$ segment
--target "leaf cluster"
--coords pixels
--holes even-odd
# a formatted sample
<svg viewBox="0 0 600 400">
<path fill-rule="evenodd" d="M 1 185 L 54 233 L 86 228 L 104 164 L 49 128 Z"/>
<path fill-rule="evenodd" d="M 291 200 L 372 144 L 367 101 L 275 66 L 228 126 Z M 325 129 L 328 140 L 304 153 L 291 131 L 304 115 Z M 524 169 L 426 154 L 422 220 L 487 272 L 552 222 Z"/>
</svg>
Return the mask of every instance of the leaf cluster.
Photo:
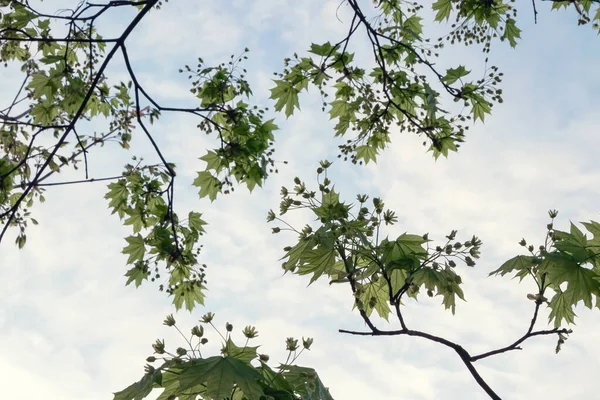
<svg viewBox="0 0 600 400">
<path fill-rule="evenodd" d="M 173 316 L 167 316 L 163 324 L 177 330 L 185 340 L 187 348 L 179 347 L 173 352 L 168 351 L 163 340 L 158 340 L 152 345 L 155 355 L 148 357 L 144 375 L 141 380 L 116 393 L 113 400 L 140 400 L 146 397 L 155 389 L 164 389 L 157 399 L 161 400 L 188 399 L 220 400 L 224 399 L 239 400 L 333 400 L 314 369 L 293 364 L 304 350 L 309 350 L 313 340 L 309 338 L 303 338 L 301 348 L 295 338 L 286 338 L 287 361 L 275 368 L 269 366 L 269 356 L 257 353 L 258 346 L 248 346 L 248 341 L 257 337 L 258 333 L 254 327 L 248 326 L 241 331 L 247 341 L 241 348 L 231 340 L 232 324 L 226 323 L 224 335 L 213 324 L 214 313 L 206 313 L 200 321 L 203 324 L 192 327 L 189 339 L 180 331 Z M 221 356 L 203 357 L 202 347 L 208 343 L 203 325 L 210 325 L 222 338 Z M 163 363 L 157 367 L 152 366 L 158 361 Z"/>
<path fill-rule="evenodd" d="M 538 292 L 530 296 L 535 301 L 539 303 L 546 303 L 550 309 L 549 322 L 553 323 L 555 328 L 561 327 L 564 323 L 573 324 L 576 315 L 573 309 L 580 303 L 590 309 L 594 306 L 600 309 L 600 223 L 593 221 L 581 223 L 593 237 L 589 238 L 575 224 L 571 223 L 569 232 L 561 231 L 554 228 L 554 218 L 558 215 L 556 211 L 550 210 L 551 221 L 547 226 L 546 238 L 543 244 L 536 248 L 532 245 L 528 245 L 524 238 L 520 244 L 528 250 L 528 254 L 516 256 L 506 262 L 489 274 L 500 275 L 513 274 L 521 281 L 526 278 L 531 279 L 537 284 Z"/>
<path fill-rule="evenodd" d="M 171 202 L 165 201 L 163 196 L 171 197 L 172 183 L 170 172 L 174 171 L 175 166 L 171 164 L 168 171 L 160 165 L 139 167 L 130 164 L 126 166 L 122 178 L 108 185 L 109 191 L 105 196 L 113 213 L 117 213 L 125 226 L 131 226 L 133 234 L 125 238 L 128 244 L 122 251 L 128 256 L 127 263 L 134 266 L 126 272 L 127 284 L 134 282 L 137 288 L 145 279 L 160 280 L 159 262 L 165 262 L 168 279 L 160 287 L 161 291 L 166 286 L 166 292 L 174 296 L 173 302 L 178 310 L 185 302 L 185 307 L 191 311 L 196 303 L 203 304 L 205 284 L 205 265 L 199 266 L 197 259 L 200 249 L 197 244 L 200 236 L 204 233 L 206 223 L 198 212 L 190 211 L 187 219 L 181 220 L 173 210 Z"/>
<path fill-rule="evenodd" d="M 348 35 L 336 43 L 311 44 L 311 57 L 300 57 L 296 54 L 284 60 L 286 68 L 277 77 L 270 97 L 276 101 L 275 110 L 283 110 L 288 117 L 299 107 L 299 94 L 311 86 L 318 88 L 323 101 L 323 110 L 328 110 L 331 119 L 336 120 L 335 135 L 350 138 L 340 148 L 340 157 L 358 164 L 373 162 L 390 141 L 390 131 L 396 126 L 401 130 L 425 136 L 436 159 L 458 149 L 468 127 L 464 123 L 471 119 L 483 121 L 486 114 L 490 114 L 494 102 L 501 102 L 502 91 L 496 87 L 502 75 L 496 67 L 490 67 L 482 79 L 466 80 L 470 73 L 464 66 L 460 65 L 443 72 L 437 70 L 432 60 L 438 55 L 437 50 L 441 45 L 429 46 L 429 39 L 423 37 L 422 19 L 419 15 L 422 5 L 401 6 L 398 1 L 380 1 L 374 8 L 380 14 L 375 23 L 369 22 L 356 3 L 352 1 L 348 3 L 355 13 Z M 367 31 L 373 50 L 375 66 L 368 70 L 354 63 L 354 53 L 347 50 L 355 33 L 361 27 Z M 443 104 L 445 97 L 449 97 L 455 102 L 462 103 L 467 113 L 450 113 Z"/>
<path fill-rule="evenodd" d="M 429 236 L 403 233 L 395 238 L 383 237 L 384 226 L 397 223 L 396 212 L 386 208 L 381 198 L 373 198 L 370 207 L 367 195 L 358 195 L 354 205 L 342 202 L 332 183 L 327 177 L 327 170 L 332 163 L 323 160 L 318 170 L 319 191 L 310 191 L 300 179 L 296 177 L 294 189 L 282 188 L 279 217 L 271 210 L 266 218 L 270 222 L 277 221 L 284 225 L 273 228 L 274 234 L 287 229 L 298 234 L 298 243 L 285 248 L 283 270 L 300 275 L 311 275 L 310 284 L 325 275 L 331 283 L 347 283 L 354 297 L 354 306 L 365 313 L 368 318 L 374 309 L 383 318 L 387 319 L 390 312 L 390 306 L 400 305 L 403 294 L 416 299 L 423 289 L 429 296 L 442 296 L 445 308 L 455 311 L 457 297 L 464 300 L 461 277 L 455 271 L 458 261 L 472 267 L 480 253 L 481 241 L 476 237 L 466 241 L 456 241 L 456 231 L 451 232 L 443 246 L 429 246 Z M 317 223 L 315 227 L 307 225 L 302 229 L 296 229 L 281 218 L 289 210 L 308 209 L 315 215 Z"/>
<path fill-rule="evenodd" d="M 261 186 L 270 173 L 276 171 L 273 156 L 274 132 L 279 128 L 270 120 L 264 120 L 265 109 L 245 103 L 241 98 L 250 96 L 252 92 L 248 83 L 245 79 L 246 70 L 240 67 L 240 63 L 247 58 L 248 48 L 237 59 L 232 55 L 231 60 L 216 67 L 207 67 L 201 58 L 195 70 L 188 66 L 180 72 L 189 73 L 188 78 L 193 79 L 191 92 L 197 96 L 207 116 L 197 126 L 207 134 L 216 133 L 220 142 L 220 147 L 209 151 L 200 159 L 206 163 L 206 170 L 198 172 L 194 185 L 200 188 L 200 198 L 207 196 L 213 202 L 221 191 L 226 194 L 234 190 L 232 180 L 245 184 L 250 191 L 257 185 Z"/>
</svg>

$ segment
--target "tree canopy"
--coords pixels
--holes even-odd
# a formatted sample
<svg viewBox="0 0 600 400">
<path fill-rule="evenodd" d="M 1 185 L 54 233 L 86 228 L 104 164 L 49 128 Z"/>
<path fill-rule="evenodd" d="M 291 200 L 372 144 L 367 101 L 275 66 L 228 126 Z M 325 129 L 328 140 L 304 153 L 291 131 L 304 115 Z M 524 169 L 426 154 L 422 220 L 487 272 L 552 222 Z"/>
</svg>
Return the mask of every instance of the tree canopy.
<svg viewBox="0 0 600 400">
<path fill-rule="evenodd" d="M 160 28 L 161 0 L 81 2 L 63 9 L 42 2 L 0 0 L 0 60 L 20 77 L 15 93 L 2 96 L 0 139 L 0 242 L 13 234 L 18 248 L 25 248 L 31 225 L 39 225 L 35 209 L 58 186 L 106 182 L 105 200 L 111 213 L 128 232 L 120 249 L 106 247 L 107 252 L 122 250 L 126 266 L 124 284 L 138 287 L 152 283 L 170 298 L 175 309 L 198 310 L 208 296 L 210 260 L 203 260 L 202 243 L 211 230 L 206 221 L 225 196 L 242 187 L 251 192 L 260 190 L 276 172 L 295 167 L 274 155 L 280 126 L 302 114 L 302 102 L 318 101 L 333 124 L 333 132 L 323 131 L 338 142 L 336 164 L 375 165 L 392 142 L 403 135 L 417 136 L 424 147 L 413 150 L 431 152 L 431 163 L 458 156 L 460 145 L 470 140 L 469 129 L 489 121 L 503 98 L 503 72 L 494 63 L 494 53 L 499 46 L 517 47 L 521 41 L 520 15 L 513 1 L 441 0 L 425 4 L 386 0 L 367 2 L 344 0 L 337 5 L 350 17 L 330 22 L 343 26 L 344 33 L 290 50 L 267 93 L 253 92 L 246 65 L 251 52 L 247 47 L 216 65 L 193 53 L 179 71 L 188 81 L 193 102 L 165 102 L 130 56 L 136 48 L 135 32 L 155 14 Z M 415 336 L 453 350 L 482 391 L 494 400 L 502 397 L 479 371 L 477 361 L 518 349 L 535 336 L 554 336 L 557 354 L 573 329 L 576 305 L 600 308 L 600 223 L 591 220 L 562 230 L 554 226 L 558 211 L 550 209 L 542 243 L 531 244 L 522 238 L 523 253 L 488 271 L 490 275 L 513 276 L 531 283 L 536 291 L 528 294 L 533 314 L 522 335 L 489 351 L 479 352 L 439 334 L 415 328 L 407 318 L 405 309 L 418 306 L 413 300 L 439 296 L 442 306 L 453 314 L 465 296 L 463 278 L 480 260 L 482 239 L 453 229 L 441 240 L 423 232 L 397 234 L 398 215 L 379 195 L 343 192 L 343 172 L 331 172 L 333 160 L 323 160 L 313 168 L 317 177 L 298 176 L 280 189 L 280 202 L 266 216 L 274 234 L 292 232 L 281 255 L 284 274 L 309 275 L 306 284 L 324 280 L 332 287 L 343 286 L 365 329 L 339 329 L 339 333 L 360 336 Z M 277 367 L 247 342 L 258 335 L 257 327 L 244 327 L 245 345 L 235 344 L 230 322 L 222 333 L 214 324 L 210 311 L 184 337 L 185 347 L 168 350 L 164 341 L 156 340 L 142 379 L 115 393 L 115 400 L 143 399 L 157 389 L 160 399 L 328 399 L 335 382 L 323 382 L 314 369 L 295 364 L 298 355 L 312 346 L 313 338 L 285 339 L 287 359 Z M 211 201 L 188 211 L 178 208 L 179 178 L 187 175 L 165 151 L 160 122 L 167 116 L 177 115 L 213 140 L 212 147 L 186 149 L 204 164 L 191 181 L 199 198 Z M 550 8 L 575 14 L 573 23 L 600 32 L 600 3 L 591 0 L 553 1 Z M 481 51 L 481 60 L 451 64 L 443 55 L 452 46 L 477 46 Z M 223 345 L 220 355 L 209 356 L 200 350 L 207 342 L 203 326 L 214 328 Z M 98 174 L 98 157 L 108 164 L 121 149 L 132 155 L 117 176 L 103 166 Z M 550 327 L 539 327 L 540 312 L 548 306 Z M 531 17 L 537 22 L 542 16 L 535 1 L 531 5 Z M 181 332 L 172 314 L 163 323 Z M 119 32 L 105 27 L 115 17 Z M 305 143 L 300 152 L 310 152 L 313 144 Z"/>
</svg>

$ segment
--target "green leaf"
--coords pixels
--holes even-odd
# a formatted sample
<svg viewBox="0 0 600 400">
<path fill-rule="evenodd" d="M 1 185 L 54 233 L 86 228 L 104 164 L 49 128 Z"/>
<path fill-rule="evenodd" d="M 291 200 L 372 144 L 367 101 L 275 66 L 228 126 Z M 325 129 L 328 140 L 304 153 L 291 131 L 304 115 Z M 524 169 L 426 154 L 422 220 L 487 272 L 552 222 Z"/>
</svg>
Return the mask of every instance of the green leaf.
<svg viewBox="0 0 600 400">
<path fill-rule="evenodd" d="M 56 92 L 59 86 L 59 81 L 46 75 L 45 72 L 32 74 L 31 80 L 27 86 L 29 88 L 33 89 L 33 94 L 35 98 L 39 98 L 46 95 L 46 99 L 54 98 L 52 97 Z"/>
<path fill-rule="evenodd" d="M 489 273 L 489 276 L 499 274 L 503 276 L 514 271 L 517 271 L 517 275 L 518 277 L 521 271 L 528 271 L 533 265 L 534 257 L 532 256 L 519 255 L 510 259 L 504 263 L 497 269 Z M 521 276 L 521 280 L 523 279 Z"/>
<path fill-rule="evenodd" d="M 128 209 L 125 211 L 130 217 L 123 222 L 126 225 L 133 225 L 133 233 L 137 233 L 141 231 L 141 229 L 145 226 L 145 222 L 142 213 L 140 209 L 134 208 L 136 209 Z"/>
<path fill-rule="evenodd" d="M 284 269 L 287 271 L 293 270 L 298 264 L 303 256 L 315 246 L 315 241 L 311 238 L 304 238 L 300 239 L 298 243 L 291 249 L 287 253 L 282 259 L 287 257 L 288 259 L 283 265 Z"/>
<path fill-rule="evenodd" d="M 132 282 L 136 282 L 135 283 L 136 288 L 140 286 L 143 280 L 148 278 L 150 272 L 145 268 L 143 264 L 138 264 L 132 268 L 127 271 L 125 275 L 127 278 L 126 285 L 128 285 Z"/>
<path fill-rule="evenodd" d="M 421 21 L 422 21 L 422 18 L 414 14 L 407 18 L 406 18 L 402 24 L 402 32 L 403 36 L 407 37 L 407 40 L 420 40 L 423 29 Z"/>
<path fill-rule="evenodd" d="M 153 374 L 145 374 L 141 380 L 129 386 L 123 390 L 119 392 L 114 393 L 114 397 L 113 400 L 141 400 L 145 398 L 152 390 L 154 384 L 160 382 L 161 376 L 161 372 L 156 370 Z"/>
<path fill-rule="evenodd" d="M 581 299 L 586 307 L 592 308 L 592 295 L 596 296 L 600 296 L 600 275 L 593 270 L 583 267 L 572 260 L 564 257 L 549 255 L 548 258 L 550 262 L 546 262 L 540 266 L 540 271 L 547 273 L 549 282 L 555 287 L 559 287 L 562 283 L 567 282 L 567 288 L 564 292 L 564 298 L 560 301 L 568 301 L 570 305 L 576 305 Z"/>
<path fill-rule="evenodd" d="M 314 43 L 311 43 L 311 47 L 309 51 L 314 54 L 325 57 L 329 56 L 333 53 L 334 49 L 334 47 L 329 41 L 321 45 L 318 45 Z"/>
<path fill-rule="evenodd" d="M 204 292 L 202 291 L 206 288 L 194 281 L 185 281 L 178 284 L 176 288 L 173 292 L 174 297 L 173 302 L 177 310 L 181 309 L 184 303 L 187 310 L 191 312 L 194 308 L 196 304 L 204 305 Z"/>
<path fill-rule="evenodd" d="M 447 69 L 446 74 L 442 79 L 442 81 L 449 85 L 451 85 L 461 78 L 470 74 L 470 71 L 465 69 L 465 67 L 461 65 L 456 68 L 451 68 Z"/>
<path fill-rule="evenodd" d="M 478 119 L 483 122 L 486 114 L 491 114 L 491 104 L 481 96 L 471 96 L 472 111 L 471 111 L 474 117 L 474 122 Z"/>
<path fill-rule="evenodd" d="M 452 9 L 452 0 L 438 0 L 432 4 L 433 11 L 437 11 L 435 18 L 435 21 L 441 22 L 445 19 L 448 20 L 450 16 Z"/>
<path fill-rule="evenodd" d="M 131 236 L 124 238 L 129 244 L 122 251 L 123 254 L 130 254 L 126 264 L 131 264 L 137 261 L 142 260 L 146 250 L 145 247 L 144 238 L 139 234 L 136 236 Z"/>
<path fill-rule="evenodd" d="M 450 268 L 437 271 L 429 267 L 422 267 L 413 274 L 413 283 L 418 287 L 422 285 L 429 291 L 435 291 L 435 295 L 442 295 L 445 309 L 451 309 L 452 313 L 455 314 L 456 300 L 456 296 L 457 296 L 464 301 L 464 295 L 462 289 L 460 288 L 461 280 L 459 276 Z"/>
<path fill-rule="evenodd" d="M 379 316 L 387 321 L 390 312 L 389 301 L 389 297 L 390 297 L 388 285 L 384 277 L 380 276 L 378 280 L 373 282 L 369 282 L 363 285 L 364 291 L 361 295 L 360 298 L 363 304 L 367 316 L 370 316 L 373 310 L 375 310 Z"/>
<path fill-rule="evenodd" d="M 240 347 L 236 346 L 229 337 L 223 349 L 223 354 L 227 356 L 232 357 L 247 363 L 250 364 L 250 362 L 258 357 L 256 350 L 258 349 L 258 346 L 254 347 L 248 346 Z"/>
<path fill-rule="evenodd" d="M 383 257 L 383 262 L 387 264 L 387 263 L 413 256 L 420 258 L 427 257 L 427 251 L 421 246 L 428 241 L 424 240 L 422 236 L 403 233 L 394 241 L 387 240 L 382 241 Z"/>
<path fill-rule="evenodd" d="M 178 377 L 179 385 L 179 390 L 182 391 L 201 385 L 205 385 L 206 398 L 220 400 L 230 397 L 234 385 L 237 385 L 248 399 L 259 399 L 264 393 L 259 382 L 262 382 L 262 375 L 251 366 L 245 362 L 232 357 L 224 357 L 214 356 L 208 358 L 195 360 L 193 365 L 186 364 Z"/>
<path fill-rule="evenodd" d="M 204 161 L 207 163 L 206 168 L 206 170 L 214 169 L 217 173 L 221 171 L 224 167 L 222 158 L 215 152 L 213 151 L 208 151 L 206 155 L 200 157 L 200 160 Z"/>
<path fill-rule="evenodd" d="M 264 362 L 260 360 L 260 366 L 258 369 L 262 374 L 265 380 L 270 383 L 270 387 L 274 389 L 279 390 L 290 393 L 294 390 L 292 386 L 285 378 L 283 374 L 276 372 L 272 369 Z M 294 400 L 295 400 L 290 394 L 289 400 Z M 265 393 L 268 394 L 268 393 L 265 389 Z M 285 396 L 284 399 L 288 400 Z"/>
<path fill-rule="evenodd" d="M 554 321 L 554 327 L 558 329 L 561 325 L 563 319 L 569 324 L 574 324 L 574 319 L 576 315 L 573 310 L 573 305 L 569 300 L 567 295 L 563 292 L 558 292 L 553 297 L 550 302 L 549 306 L 551 310 L 549 317 L 549 322 Z"/>
<path fill-rule="evenodd" d="M 360 160 L 360 159 L 364 159 L 365 164 L 368 164 L 370 160 L 371 161 L 376 162 L 376 158 L 378 153 L 376 149 L 371 146 L 367 145 L 361 145 L 356 148 L 356 158 Z"/>
<path fill-rule="evenodd" d="M 121 219 L 124 217 L 127 206 L 127 202 L 129 193 L 125 179 L 121 179 L 116 182 L 107 185 L 109 192 L 103 197 L 110 200 L 109 204 L 109 208 L 112 208 L 112 214 L 117 213 Z"/>
<path fill-rule="evenodd" d="M 304 253 L 302 260 L 304 263 L 299 266 L 297 273 L 300 275 L 304 275 L 314 273 L 310 280 L 310 283 L 312 283 L 325 273 L 333 268 L 335 263 L 335 257 L 336 253 L 333 248 L 328 248 L 325 246 L 320 246 L 314 250 L 309 250 Z"/>
<path fill-rule="evenodd" d="M 508 40 L 510 44 L 513 49 L 517 44 L 517 39 L 520 39 L 520 35 L 521 31 L 516 25 L 516 21 L 511 18 L 507 18 L 505 26 L 505 30 L 501 38 L 503 40 Z"/>
<path fill-rule="evenodd" d="M 298 96 L 299 90 L 295 88 L 292 84 L 286 81 L 280 80 L 275 80 L 276 87 L 270 90 L 271 94 L 270 99 L 276 100 L 275 109 L 277 111 L 281 111 L 285 106 L 285 114 L 287 118 L 292 115 L 294 111 L 294 108 L 298 108 L 300 111 Z"/>
<path fill-rule="evenodd" d="M 600 223 L 593 221 L 588 222 L 582 222 L 582 225 L 591 233 L 592 233 L 594 240 L 600 240 Z"/>
<path fill-rule="evenodd" d="M 335 100 L 330 103 L 331 107 L 330 112 L 329 110 L 330 119 L 333 119 L 337 117 L 342 117 L 347 115 L 349 111 L 350 107 L 349 103 L 347 101 L 343 100 Z"/>
<path fill-rule="evenodd" d="M 57 105 L 50 101 L 46 100 L 41 102 L 34 105 L 30 111 L 30 115 L 33 116 L 33 122 L 37 124 L 46 125 L 52 124 L 55 118 L 59 114 L 59 109 Z"/>
<path fill-rule="evenodd" d="M 449 150 L 450 151 L 458 152 L 458 148 L 455 141 L 452 137 L 445 137 L 438 139 L 438 147 L 436 147 L 432 144 L 428 151 L 433 151 L 435 160 L 437 160 L 441 154 L 442 155 L 447 158 L 449 154 Z"/>
<path fill-rule="evenodd" d="M 324 386 L 318 375 L 314 369 L 305 367 L 290 365 L 281 365 L 280 369 L 284 370 L 283 375 L 288 383 L 292 385 L 295 393 L 299 394 L 302 400 L 333 400 L 333 399 L 329 392 L 328 388 Z"/>
<path fill-rule="evenodd" d="M 208 196 L 211 202 L 215 200 L 217 196 L 221 189 L 221 182 L 208 171 L 203 171 L 198 173 L 198 177 L 193 181 L 193 185 L 200 188 L 199 194 L 200 198 Z"/>
<path fill-rule="evenodd" d="M 25 247 L 26 241 L 27 238 L 25 234 L 20 234 L 16 237 L 15 242 L 19 249 L 21 249 Z"/>
<path fill-rule="evenodd" d="M 266 175 L 263 169 L 257 164 L 253 164 L 247 171 L 244 181 L 246 184 L 249 191 L 252 192 L 256 185 L 262 187 L 263 180 L 265 179 Z"/>
<path fill-rule="evenodd" d="M 595 253 L 589 249 L 594 247 L 588 245 L 587 237 L 572 223 L 571 224 L 570 233 L 557 230 L 554 230 L 555 246 L 560 252 L 573 258 L 574 262 L 581 263 L 589 262 L 594 258 Z"/>
<path fill-rule="evenodd" d="M 201 233 L 205 232 L 204 226 L 208 224 L 205 221 L 201 219 L 202 214 L 197 212 L 191 212 L 189 213 L 188 218 L 188 226 L 192 229 L 196 230 Z"/>
</svg>

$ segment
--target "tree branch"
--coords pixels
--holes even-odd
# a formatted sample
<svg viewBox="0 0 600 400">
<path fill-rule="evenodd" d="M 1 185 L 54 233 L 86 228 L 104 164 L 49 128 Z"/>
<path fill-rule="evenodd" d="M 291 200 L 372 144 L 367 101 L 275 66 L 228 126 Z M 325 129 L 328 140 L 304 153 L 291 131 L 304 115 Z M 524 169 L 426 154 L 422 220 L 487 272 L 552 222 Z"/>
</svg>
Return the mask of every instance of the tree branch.
<svg viewBox="0 0 600 400">
<path fill-rule="evenodd" d="M 38 182 L 39 179 L 47 168 L 61 146 L 66 140 L 70 133 L 72 132 L 83 113 L 88 102 L 97 86 L 102 78 L 103 73 L 118 50 L 124 45 L 125 41 L 138 24 L 156 3 L 159 0 L 152 0 L 145 4 L 144 8 L 140 11 L 125 30 L 113 47 L 108 53 L 105 58 L 89 88 L 82 102 L 66 130 L 58 140 L 56 145 L 47 158 L 38 170 L 33 180 L 25 189 L 8 212 L 1 214 L 0 218 L 8 217 L 0 234 L 0 243 L 16 214 L 21 204 Z"/>
<path fill-rule="evenodd" d="M 486 392 L 491 399 L 496 400 L 501 400 L 501 398 L 485 381 L 474 366 L 470 355 L 462 346 L 443 338 L 420 331 L 406 329 L 390 331 L 383 331 L 379 330 L 368 332 L 348 331 L 350 330 L 339 329 L 339 333 L 344 333 L 362 336 L 387 336 L 404 335 L 420 337 L 443 345 L 452 349 L 456 352 L 480 387 Z"/>
</svg>

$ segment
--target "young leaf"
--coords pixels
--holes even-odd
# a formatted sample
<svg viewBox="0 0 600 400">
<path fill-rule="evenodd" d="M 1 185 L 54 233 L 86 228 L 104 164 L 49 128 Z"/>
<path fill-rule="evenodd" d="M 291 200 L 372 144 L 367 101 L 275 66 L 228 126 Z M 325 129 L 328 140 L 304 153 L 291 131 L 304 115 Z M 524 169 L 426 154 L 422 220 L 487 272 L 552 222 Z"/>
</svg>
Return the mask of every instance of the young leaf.
<svg viewBox="0 0 600 400">
<path fill-rule="evenodd" d="M 356 148 L 356 158 L 359 159 L 363 159 L 366 165 L 367 164 L 371 161 L 375 162 L 376 161 L 377 153 L 378 155 L 376 148 L 375 150 L 372 146 L 366 145 L 361 145 Z"/>
<path fill-rule="evenodd" d="M 331 55 L 334 50 L 334 47 L 329 41 L 321 45 L 318 45 L 314 43 L 311 43 L 311 47 L 309 51 L 314 54 L 325 57 Z"/>
<path fill-rule="evenodd" d="M 188 226 L 192 229 L 194 229 L 201 233 L 205 233 L 204 226 L 208 224 L 203 220 L 201 218 L 202 214 L 197 212 L 191 212 L 189 213 L 188 220 Z"/>
<path fill-rule="evenodd" d="M 376 310 L 379 316 L 387 321 L 390 313 L 389 300 L 389 292 L 387 284 L 384 277 L 380 275 L 379 280 L 365 284 L 364 287 L 364 291 L 360 298 L 364 306 L 364 310 L 369 317 L 373 310 Z"/>
<path fill-rule="evenodd" d="M 551 310 L 549 317 L 549 322 L 554 321 L 554 327 L 558 329 L 561 325 L 563 319 L 569 324 L 574 324 L 574 319 L 576 315 L 573 310 L 573 306 L 569 300 L 567 295 L 563 292 L 558 292 L 551 300 L 549 306 Z"/>
<path fill-rule="evenodd" d="M 151 374 L 145 374 L 141 380 L 129 386 L 123 390 L 119 392 L 114 393 L 114 397 L 113 400 L 141 400 L 150 394 L 153 388 L 153 384 L 160 382 L 161 376 L 161 372 L 158 370 Z"/>
<path fill-rule="evenodd" d="M 212 151 L 208 151 L 206 155 L 200 157 L 200 160 L 205 161 L 207 165 L 206 166 L 206 170 L 214 170 L 218 173 L 219 172 L 223 169 L 224 165 L 223 164 L 223 160 L 216 152 Z"/>
<path fill-rule="evenodd" d="M 200 188 L 199 194 L 200 198 L 208 196 L 211 202 L 215 200 L 217 196 L 221 189 L 220 181 L 209 172 L 207 171 L 198 172 L 197 178 L 193 181 L 193 185 Z"/>
<path fill-rule="evenodd" d="M 234 385 L 237 385 L 248 399 L 259 399 L 264 393 L 259 382 L 263 380 L 259 372 L 245 362 L 233 357 L 224 357 L 214 356 L 208 358 L 195 360 L 194 365 L 186 365 L 177 378 L 180 385 L 178 390 L 183 391 L 201 385 L 205 385 L 206 399 L 212 399 L 219 400 L 227 398 L 231 395 Z"/>
<path fill-rule="evenodd" d="M 131 264 L 137 261 L 142 260 L 146 250 L 144 241 L 143 237 L 139 234 L 135 236 L 130 236 L 124 239 L 129 243 L 122 251 L 123 254 L 129 254 L 129 257 L 126 264 Z"/>
<path fill-rule="evenodd" d="M 127 271 L 125 275 L 127 278 L 126 285 L 128 285 L 132 282 L 136 282 L 135 283 L 136 288 L 140 286 L 143 280 L 148 278 L 149 272 L 141 265 L 137 265 Z"/>
<path fill-rule="evenodd" d="M 295 392 L 301 395 L 301 400 L 333 400 L 333 399 L 329 392 L 328 388 L 324 386 L 318 375 L 314 369 L 305 367 L 290 365 L 282 365 L 280 368 L 284 371 L 283 375 L 287 381 L 291 384 Z"/>
<path fill-rule="evenodd" d="M 521 31 L 516 25 L 516 21 L 512 18 L 508 18 L 505 25 L 505 29 L 504 33 L 501 37 L 502 40 L 508 40 L 512 48 L 516 47 L 517 43 L 517 39 L 520 39 L 520 35 Z"/>
<path fill-rule="evenodd" d="M 125 211 L 130 217 L 123 222 L 126 225 L 133 225 L 133 233 L 137 233 L 141 231 L 145 224 L 142 213 L 140 209 L 134 208 L 136 209 L 129 209 Z"/>
<path fill-rule="evenodd" d="M 527 270 L 534 265 L 533 263 L 534 257 L 530 256 L 519 255 L 510 259 L 504 263 L 497 269 L 489 273 L 489 276 L 499 274 L 503 276 L 514 271 L 519 272 L 523 270 Z"/>
<path fill-rule="evenodd" d="M 466 70 L 466 68 L 465 67 L 461 65 L 456 68 L 451 68 L 447 69 L 446 74 L 442 79 L 442 81 L 446 83 L 447 85 L 451 85 L 461 78 L 470 74 L 470 71 Z"/>
<path fill-rule="evenodd" d="M 600 275 L 594 271 L 586 268 L 567 258 L 559 257 L 552 257 L 550 262 L 543 263 L 543 272 L 547 273 L 549 282 L 556 286 L 560 286 L 562 283 L 567 282 L 567 288 L 564 292 L 565 296 L 561 301 L 565 301 L 571 305 L 576 305 L 579 301 L 583 301 L 586 307 L 592 308 L 592 295 L 596 296 L 600 296 Z"/>
<path fill-rule="evenodd" d="M 199 284 L 194 281 L 185 281 L 178 284 L 176 288 L 173 292 L 174 297 L 173 302 L 177 310 L 181 309 L 184 303 L 187 310 L 191 312 L 195 308 L 196 303 L 202 305 L 204 304 L 204 295 L 203 291 L 205 287 Z"/>
<path fill-rule="evenodd" d="M 250 362 L 258 357 L 256 350 L 258 349 L 258 346 L 254 347 L 248 346 L 240 347 L 236 346 L 229 337 L 223 349 L 223 354 L 227 356 L 232 357 L 247 363 L 250 364 Z"/>
<path fill-rule="evenodd" d="M 298 97 L 299 90 L 294 87 L 291 83 L 281 80 L 275 80 L 276 88 L 270 89 L 271 94 L 270 98 L 277 101 L 275 106 L 275 110 L 278 111 L 282 110 L 285 106 L 285 114 L 287 118 L 292 115 L 295 107 L 300 110 L 299 104 Z"/>
<path fill-rule="evenodd" d="M 335 251 L 324 246 L 320 246 L 316 249 L 307 251 L 302 258 L 304 263 L 299 266 L 297 273 L 300 275 L 304 275 L 314 273 L 310 280 L 310 283 L 312 283 L 325 273 L 333 268 L 335 263 Z"/>
<path fill-rule="evenodd" d="M 438 0 L 432 4 L 432 9 L 437 12 L 435 17 L 435 21 L 442 22 L 444 19 L 447 20 L 449 19 L 452 9 L 452 0 Z"/>
</svg>

